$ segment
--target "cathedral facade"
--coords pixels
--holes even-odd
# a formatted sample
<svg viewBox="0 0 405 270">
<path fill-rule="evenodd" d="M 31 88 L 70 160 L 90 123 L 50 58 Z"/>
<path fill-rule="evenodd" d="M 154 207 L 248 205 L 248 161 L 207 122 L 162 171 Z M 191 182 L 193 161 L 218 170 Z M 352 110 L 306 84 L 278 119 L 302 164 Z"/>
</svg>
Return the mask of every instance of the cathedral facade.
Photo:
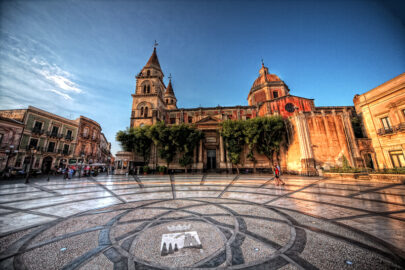
<svg viewBox="0 0 405 270">
<path fill-rule="evenodd" d="M 327 169 L 332 166 L 341 166 L 344 158 L 348 160 L 350 165 L 354 167 L 361 167 L 372 166 L 370 157 L 373 152 L 370 139 L 356 137 L 352 124 L 352 119 L 356 116 L 354 106 L 344 106 L 316 107 L 313 99 L 304 98 L 292 95 L 286 83 L 274 74 L 270 74 L 268 68 L 262 63 L 258 77 L 254 82 L 247 96 L 248 106 L 181 108 L 177 108 L 177 100 L 170 78 L 167 87 L 163 80 L 164 75 L 157 56 L 156 47 L 142 71 L 136 76 L 136 87 L 132 95 L 133 99 L 130 123 L 131 128 L 146 125 L 151 125 L 159 121 L 163 121 L 167 124 L 191 123 L 206 134 L 195 151 L 194 162 L 191 169 L 198 170 L 232 170 L 232 165 L 227 158 L 223 140 L 220 134 L 221 122 L 227 120 L 243 120 L 263 116 L 280 115 L 289 122 L 288 148 L 282 150 L 280 154 L 280 163 L 282 170 L 300 174 L 313 175 L 319 174 L 322 169 Z M 256 169 L 268 169 L 272 167 L 269 160 L 256 152 Z M 159 165 L 166 165 L 165 161 L 159 159 L 155 148 L 151 155 L 149 166 L 154 169 Z M 246 158 L 247 150 L 242 156 L 241 164 L 243 168 L 253 168 L 253 163 Z M 142 160 L 138 156 L 132 156 L 128 165 L 130 167 Z M 170 169 L 183 169 L 176 160 L 170 165 Z"/>
</svg>

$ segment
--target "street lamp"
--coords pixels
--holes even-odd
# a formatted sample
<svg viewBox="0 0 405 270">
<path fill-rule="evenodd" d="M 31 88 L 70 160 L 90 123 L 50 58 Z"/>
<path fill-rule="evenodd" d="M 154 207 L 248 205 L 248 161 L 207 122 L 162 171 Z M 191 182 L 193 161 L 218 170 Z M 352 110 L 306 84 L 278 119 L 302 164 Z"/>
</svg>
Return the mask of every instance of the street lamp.
<svg viewBox="0 0 405 270">
<path fill-rule="evenodd" d="M 25 184 L 28 184 L 29 182 L 29 177 L 30 171 L 32 167 L 34 155 L 36 154 L 37 150 L 35 147 L 31 147 L 28 151 L 30 154 L 31 155 L 30 160 L 29 168 L 27 169 L 27 173 L 26 177 Z"/>
</svg>

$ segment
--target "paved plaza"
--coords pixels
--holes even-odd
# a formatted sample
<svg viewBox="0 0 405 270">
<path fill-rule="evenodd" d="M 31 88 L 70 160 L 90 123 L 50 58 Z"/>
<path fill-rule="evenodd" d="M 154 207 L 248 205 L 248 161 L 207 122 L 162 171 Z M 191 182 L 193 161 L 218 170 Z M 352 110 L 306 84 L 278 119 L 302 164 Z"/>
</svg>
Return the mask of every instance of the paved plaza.
<svg viewBox="0 0 405 270">
<path fill-rule="evenodd" d="M 179 269 L 183 268 L 276 269 L 403 269 L 405 258 L 405 185 L 348 180 L 334 180 L 317 177 L 283 176 L 286 186 L 275 186 L 271 175 L 259 175 L 191 174 L 187 175 L 98 176 L 65 181 L 60 178 L 34 179 L 26 186 L 22 180 L 0 184 L 0 269 Z"/>
</svg>

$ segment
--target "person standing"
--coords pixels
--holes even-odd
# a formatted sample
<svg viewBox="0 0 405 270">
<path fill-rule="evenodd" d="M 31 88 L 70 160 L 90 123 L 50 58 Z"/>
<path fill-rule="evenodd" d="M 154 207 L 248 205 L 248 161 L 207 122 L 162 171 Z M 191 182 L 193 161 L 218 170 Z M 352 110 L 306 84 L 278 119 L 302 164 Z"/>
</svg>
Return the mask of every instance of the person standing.
<svg viewBox="0 0 405 270">
<path fill-rule="evenodd" d="M 273 170 L 275 177 L 275 185 L 285 185 L 285 183 L 280 179 L 281 171 L 279 166 L 275 163 L 274 162 L 274 166 Z"/>
</svg>

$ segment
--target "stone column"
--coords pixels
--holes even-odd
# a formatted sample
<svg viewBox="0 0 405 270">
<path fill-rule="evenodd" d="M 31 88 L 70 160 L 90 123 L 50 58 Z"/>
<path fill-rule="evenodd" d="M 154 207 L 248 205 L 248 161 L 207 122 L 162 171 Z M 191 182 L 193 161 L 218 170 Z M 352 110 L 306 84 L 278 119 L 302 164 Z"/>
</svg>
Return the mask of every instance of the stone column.
<svg viewBox="0 0 405 270">
<path fill-rule="evenodd" d="M 197 169 L 202 170 L 203 168 L 203 142 L 204 141 L 200 140 L 199 151 L 199 155 L 198 160 Z"/>
<path fill-rule="evenodd" d="M 223 165 L 224 161 L 224 151 L 223 146 L 224 148 L 223 143 L 223 137 L 220 135 L 219 134 L 220 140 L 220 145 L 219 143 L 220 151 L 220 167 L 222 168 L 224 164 Z"/>
<path fill-rule="evenodd" d="M 346 132 L 346 136 L 348 141 L 349 146 L 351 149 L 351 153 L 354 157 L 354 159 L 355 163 L 352 165 L 357 166 L 362 160 L 359 151 L 356 140 L 353 130 L 350 118 L 350 116 L 346 109 L 345 109 L 343 113 L 342 120 L 343 121 Z"/>
<path fill-rule="evenodd" d="M 328 156 L 328 160 L 329 160 L 333 161 L 330 149 L 331 146 L 329 142 L 332 138 L 330 133 L 329 126 L 327 119 L 327 115 L 326 117 L 324 110 L 321 110 L 322 120 L 324 125 L 327 138 L 326 143 L 328 148 L 327 150 Z"/>
<path fill-rule="evenodd" d="M 314 157 L 312 149 L 312 146 L 310 138 L 308 125 L 307 120 L 304 113 L 302 112 L 295 115 L 295 121 L 296 123 L 299 142 L 301 155 L 301 161 L 302 167 L 301 172 L 305 174 L 312 174 L 315 170 Z"/>
</svg>

